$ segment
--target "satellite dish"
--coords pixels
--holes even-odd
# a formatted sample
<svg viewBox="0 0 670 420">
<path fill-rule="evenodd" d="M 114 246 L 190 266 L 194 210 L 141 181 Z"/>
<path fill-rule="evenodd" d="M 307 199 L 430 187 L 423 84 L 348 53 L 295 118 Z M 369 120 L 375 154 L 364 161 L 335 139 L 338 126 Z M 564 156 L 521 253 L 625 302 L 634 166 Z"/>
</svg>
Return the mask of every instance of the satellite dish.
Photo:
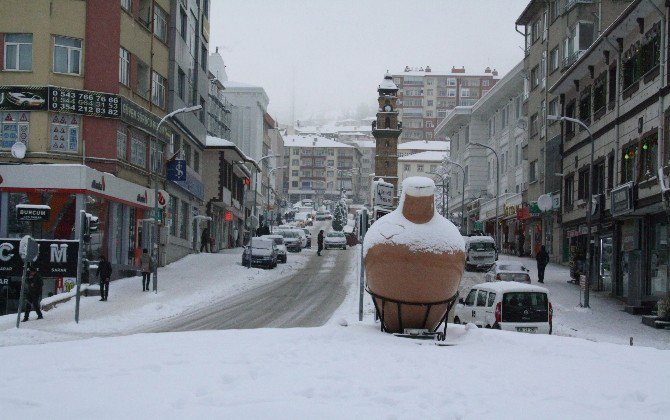
<svg viewBox="0 0 670 420">
<path fill-rule="evenodd" d="M 546 194 L 544 194 L 538 197 L 538 199 L 537 204 L 540 210 L 544 212 L 551 210 L 553 207 L 553 201 L 550 195 Z"/>
<path fill-rule="evenodd" d="M 13 157 L 18 159 L 22 159 L 24 158 L 26 153 L 26 149 L 27 149 L 25 144 L 21 142 L 15 142 L 13 146 L 11 148 L 11 153 Z"/>
</svg>

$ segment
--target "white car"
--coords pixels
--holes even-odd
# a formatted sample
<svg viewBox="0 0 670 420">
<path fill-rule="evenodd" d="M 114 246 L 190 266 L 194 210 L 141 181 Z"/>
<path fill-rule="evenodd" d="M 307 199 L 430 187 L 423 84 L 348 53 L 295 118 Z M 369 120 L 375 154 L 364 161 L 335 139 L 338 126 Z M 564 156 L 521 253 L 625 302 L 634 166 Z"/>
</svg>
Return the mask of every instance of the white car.
<svg viewBox="0 0 670 420">
<path fill-rule="evenodd" d="M 494 265 L 485 275 L 485 281 L 489 282 L 496 281 L 514 281 L 531 284 L 531 280 L 529 274 L 529 269 L 519 263 L 498 261 Z"/>
<path fill-rule="evenodd" d="M 455 308 L 454 323 L 473 323 L 480 327 L 522 332 L 551 334 L 553 309 L 549 297 L 548 290 L 542 287 L 515 282 L 498 281 L 478 284 L 471 287 L 466 298 L 460 298 Z"/>
<path fill-rule="evenodd" d="M 277 259 L 279 262 L 286 263 L 287 261 L 287 250 L 286 246 L 284 242 L 284 236 L 277 234 L 273 234 L 269 235 L 264 235 L 260 237 L 263 238 L 272 239 L 277 249 L 277 255 L 278 253 Z"/>
<path fill-rule="evenodd" d="M 480 269 L 489 270 L 494 265 L 497 258 L 497 253 L 495 241 L 491 236 L 471 236 L 469 237 L 464 237 L 466 245 L 466 260 L 465 267 L 466 271 L 470 271 L 474 269 Z"/>
<path fill-rule="evenodd" d="M 347 243 L 346 242 L 346 238 L 344 233 L 340 231 L 332 231 L 327 233 L 327 234 L 324 238 L 324 249 L 338 248 L 346 250 Z"/>
</svg>

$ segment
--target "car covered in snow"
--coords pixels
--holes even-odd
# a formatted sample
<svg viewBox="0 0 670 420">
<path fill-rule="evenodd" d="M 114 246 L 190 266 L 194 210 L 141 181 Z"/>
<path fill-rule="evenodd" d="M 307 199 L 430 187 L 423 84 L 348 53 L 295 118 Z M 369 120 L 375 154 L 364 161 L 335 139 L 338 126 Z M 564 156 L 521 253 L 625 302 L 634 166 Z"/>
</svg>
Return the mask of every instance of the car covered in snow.
<svg viewBox="0 0 670 420">
<path fill-rule="evenodd" d="M 329 231 L 324 238 L 324 249 L 330 249 L 335 248 L 346 249 L 347 244 L 346 239 L 344 232 L 338 231 Z"/>
<path fill-rule="evenodd" d="M 318 221 L 323 221 L 328 219 L 327 216 L 327 212 L 323 211 L 317 211 L 315 216 L 315 220 Z"/>
<path fill-rule="evenodd" d="M 468 237 L 464 237 L 465 242 L 466 260 L 465 267 L 466 271 L 477 270 L 489 270 L 495 263 L 498 256 L 495 241 L 491 236 L 470 236 Z"/>
<path fill-rule="evenodd" d="M 498 281 L 478 284 L 470 287 L 467 296 L 459 299 L 454 312 L 454 323 L 473 323 L 480 327 L 530 333 L 538 333 L 551 334 L 553 310 L 549 297 L 548 290 L 542 287 L 515 282 Z"/>
<path fill-rule="evenodd" d="M 295 252 L 299 252 L 303 249 L 302 243 L 302 239 L 297 229 L 290 228 L 292 229 L 277 229 L 274 233 L 278 234 L 283 236 L 285 245 L 288 251 Z"/>
<path fill-rule="evenodd" d="M 274 268 L 277 266 L 278 252 L 277 248 L 272 239 L 260 237 L 251 238 L 250 244 L 245 247 L 242 256 L 242 265 L 256 265 L 263 266 L 267 268 Z"/>
<path fill-rule="evenodd" d="M 279 262 L 286 263 L 287 261 L 287 250 L 286 246 L 284 242 L 284 236 L 277 234 L 272 234 L 270 235 L 264 235 L 260 237 L 263 238 L 271 239 L 274 243 L 277 249 L 278 256 L 277 258 Z"/>
<path fill-rule="evenodd" d="M 513 262 L 501 261 L 497 261 L 491 269 L 484 276 L 486 282 L 499 281 L 514 281 L 531 284 L 531 280 L 529 274 L 529 269 L 522 264 Z"/>
<path fill-rule="evenodd" d="M 312 244 L 311 235 L 312 237 L 312 235 L 309 229 L 305 228 L 302 228 L 302 231 L 305 233 L 306 237 L 306 246 L 304 247 L 311 248 Z"/>
</svg>

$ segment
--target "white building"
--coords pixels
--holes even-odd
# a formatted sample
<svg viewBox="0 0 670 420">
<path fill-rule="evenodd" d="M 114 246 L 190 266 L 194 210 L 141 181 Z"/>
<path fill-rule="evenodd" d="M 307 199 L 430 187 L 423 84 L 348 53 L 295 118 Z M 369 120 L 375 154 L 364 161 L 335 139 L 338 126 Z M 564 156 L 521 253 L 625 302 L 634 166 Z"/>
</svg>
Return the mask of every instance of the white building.
<svg viewBox="0 0 670 420">
<path fill-rule="evenodd" d="M 421 140 L 417 141 L 411 141 L 398 144 L 398 156 L 400 157 L 425 151 L 432 151 L 449 152 L 449 141 L 436 141 Z"/>
<path fill-rule="evenodd" d="M 231 120 L 231 139 L 245 154 L 258 161 L 262 155 L 262 151 L 264 135 L 264 117 L 269 103 L 269 99 L 265 91 L 262 87 L 227 80 L 222 82 L 224 88 L 223 95 L 233 106 Z"/>
</svg>

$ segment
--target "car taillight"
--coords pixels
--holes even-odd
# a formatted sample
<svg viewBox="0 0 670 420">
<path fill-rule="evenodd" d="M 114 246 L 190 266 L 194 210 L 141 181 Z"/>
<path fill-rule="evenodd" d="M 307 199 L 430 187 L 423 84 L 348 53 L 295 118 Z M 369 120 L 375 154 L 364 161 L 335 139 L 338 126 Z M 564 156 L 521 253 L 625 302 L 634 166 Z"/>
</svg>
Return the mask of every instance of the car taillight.
<svg viewBox="0 0 670 420">
<path fill-rule="evenodd" d="M 553 317 L 553 307 L 550 301 L 548 306 L 549 308 L 549 321 L 551 324 Z"/>
<path fill-rule="evenodd" d="M 526 280 L 524 280 L 528 283 L 532 283 L 531 282 L 530 276 L 526 274 L 525 277 Z"/>
<path fill-rule="evenodd" d="M 500 302 L 499 301 L 496 305 L 495 312 L 495 320 L 497 323 L 501 322 L 502 303 Z"/>
</svg>

